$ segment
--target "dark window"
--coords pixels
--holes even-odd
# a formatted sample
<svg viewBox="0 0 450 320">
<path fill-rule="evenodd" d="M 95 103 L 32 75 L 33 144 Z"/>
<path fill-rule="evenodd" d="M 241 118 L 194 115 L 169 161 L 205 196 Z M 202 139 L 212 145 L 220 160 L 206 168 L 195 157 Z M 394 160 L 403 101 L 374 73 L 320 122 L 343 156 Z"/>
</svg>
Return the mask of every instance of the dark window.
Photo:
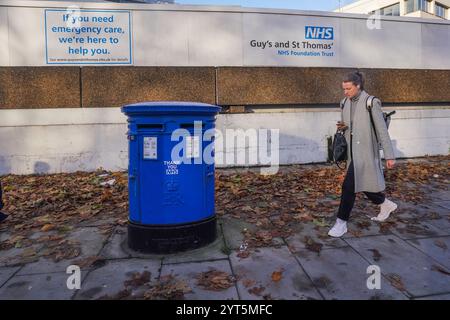
<svg viewBox="0 0 450 320">
<path fill-rule="evenodd" d="M 380 15 L 393 16 L 399 16 L 400 14 L 400 5 L 401 4 L 397 3 L 396 4 L 385 7 L 380 9 L 379 12 Z M 371 14 L 375 12 L 374 10 Z"/>
<path fill-rule="evenodd" d="M 441 4 L 436 2 L 435 5 L 435 15 L 444 18 L 446 18 L 446 14 L 447 8 Z"/>
<path fill-rule="evenodd" d="M 406 13 L 408 13 L 420 10 L 422 11 L 429 12 L 429 0 L 407 0 L 406 3 Z"/>
<path fill-rule="evenodd" d="M 429 1 L 427 0 L 420 0 L 419 3 L 419 10 L 426 11 L 424 12 L 429 12 L 428 7 L 428 5 Z"/>
</svg>

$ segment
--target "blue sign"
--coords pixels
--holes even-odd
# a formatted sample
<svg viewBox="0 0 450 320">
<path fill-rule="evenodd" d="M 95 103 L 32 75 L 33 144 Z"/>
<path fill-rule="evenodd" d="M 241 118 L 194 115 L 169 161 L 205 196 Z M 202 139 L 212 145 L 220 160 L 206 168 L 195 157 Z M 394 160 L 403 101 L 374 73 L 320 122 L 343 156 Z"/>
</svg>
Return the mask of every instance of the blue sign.
<svg viewBox="0 0 450 320">
<path fill-rule="evenodd" d="M 45 18 L 46 64 L 132 64 L 132 51 L 131 12 L 122 10 L 81 10 L 45 9 Z"/>
<path fill-rule="evenodd" d="M 333 40 L 334 38 L 334 32 L 333 27 L 329 27 L 309 26 L 305 26 L 305 38 L 307 39 L 328 40 Z"/>
</svg>

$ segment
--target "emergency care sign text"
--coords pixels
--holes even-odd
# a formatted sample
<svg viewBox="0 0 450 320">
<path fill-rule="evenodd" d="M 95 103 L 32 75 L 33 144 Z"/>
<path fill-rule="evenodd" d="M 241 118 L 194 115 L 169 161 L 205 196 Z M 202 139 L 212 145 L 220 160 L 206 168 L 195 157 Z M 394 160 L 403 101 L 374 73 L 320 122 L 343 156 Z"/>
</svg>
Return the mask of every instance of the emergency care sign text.
<svg viewBox="0 0 450 320">
<path fill-rule="evenodd" d="M 46 48 L 46 64 L 132 64 L 131 43 L 131 32 L 130 11 L 108 10 L 66 10 L 46 9 L 45 14 Z"/>
</svg>

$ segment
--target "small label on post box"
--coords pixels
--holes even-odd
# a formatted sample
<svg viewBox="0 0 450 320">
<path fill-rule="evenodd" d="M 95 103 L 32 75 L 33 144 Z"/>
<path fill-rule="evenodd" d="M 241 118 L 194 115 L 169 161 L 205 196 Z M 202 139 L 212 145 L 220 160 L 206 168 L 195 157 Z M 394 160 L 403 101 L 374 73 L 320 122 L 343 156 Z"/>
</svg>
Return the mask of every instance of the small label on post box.
<svg viewBox="0 0 450 320">
<path fill-rule="evenodd" d="M 143 158 L 146 159 L 157 159 L 157 137 L 144 137 L 143 140 Z"/>
<path fill-rule="evenodd" d="M 186 139 L 186 158 L 195 158 L 199 157 L 199 152 L 200 148 L 199 137 L 197 136 L 187 136 Z"/>
</svg>

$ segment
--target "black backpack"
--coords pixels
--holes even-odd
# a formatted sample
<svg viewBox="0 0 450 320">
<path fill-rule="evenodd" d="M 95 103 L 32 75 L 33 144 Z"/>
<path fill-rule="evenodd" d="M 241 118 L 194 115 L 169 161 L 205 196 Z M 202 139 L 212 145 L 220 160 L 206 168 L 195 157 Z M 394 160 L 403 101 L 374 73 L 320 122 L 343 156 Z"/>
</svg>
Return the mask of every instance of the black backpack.
<svg viewBox="0 0 450 320">
<path fill-rule="evenodd" d="M 334 162 L 340 169 L 344 169 L 346 165 L 347 157 L 347 148 L 348 148 L 346 140 L 344 134 L 341 130 L 337 130 L 332 141 L 329 152 L 332 158 L 332 162 Z M 344 167 L 341 167 L 340 163 L 344 163 Z"/>
</svg>

